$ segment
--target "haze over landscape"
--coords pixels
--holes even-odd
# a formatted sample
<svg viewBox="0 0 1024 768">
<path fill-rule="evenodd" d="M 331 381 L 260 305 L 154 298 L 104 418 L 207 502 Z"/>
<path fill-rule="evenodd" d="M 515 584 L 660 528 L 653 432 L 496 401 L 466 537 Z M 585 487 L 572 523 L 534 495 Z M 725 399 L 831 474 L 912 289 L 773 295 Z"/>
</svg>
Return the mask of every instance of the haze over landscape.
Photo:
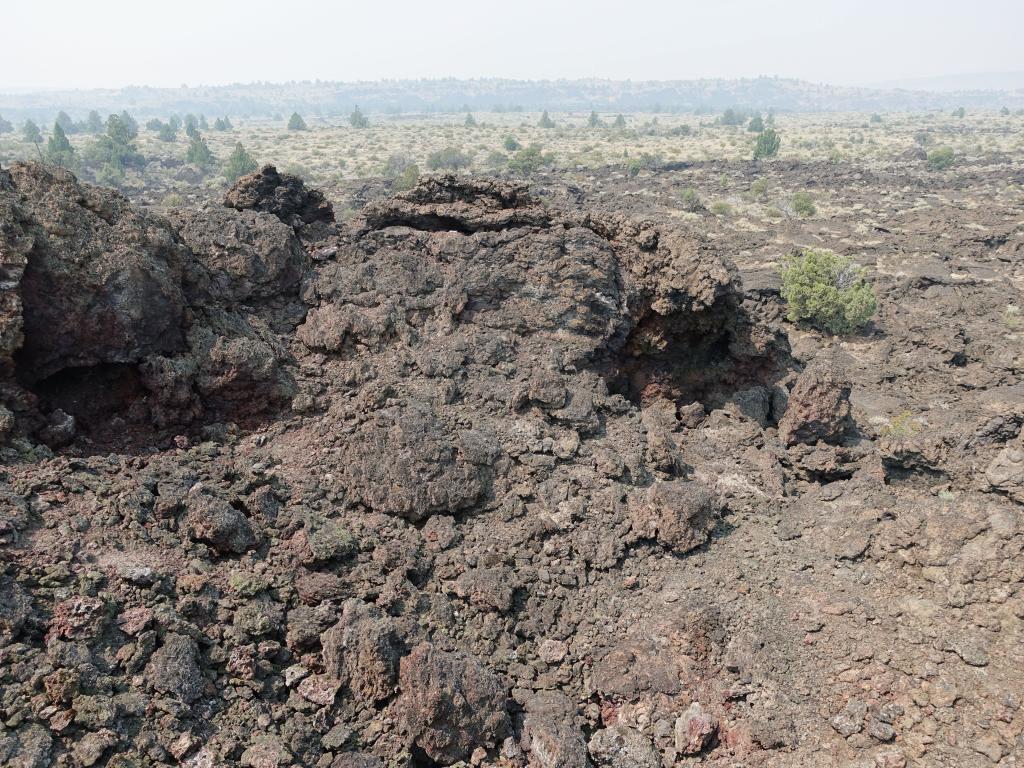
<svg viewBox="0 0 1024 768">
<path fill-rule="evenodd" d="M 468 2 L 18 2 L 0 11 L 0 345 L 0 768 L 1022 768 L 1024 761 L 1024 2 Z"/>
<path fill-rule="evenodd" d="M 715 2 L 640 0 L 628 3 L 599 0 L 586 4 L 526 0 L 515 4 L 466 0 L 426 3 L 405 0 L 383 3 L 296 1 L 288 3 L 256 0 L 245 5 L 191 0 L 147 7 L 143 23 L 137 18 L 138 4 L 127 0 L 86 3 L 58 0 L 46 3 L 9 3 L 4 10 L 5 27 L 13 32 L 0 49 L 0 92 L 15 88 L 106 88 L 127 86 L 219 85 L 260 81 L 456 78 L 667 80 L 777 76 L 838 85 L 863 86 L 895 79 L 1022 71 L 1020 31 L 1024 26 L 1024 4 L 1010 0 L 982 0 L 970 3 L 925 0 L 845 2 L 801 0 L 779 4 L 738 0 Z"/>
</svg>

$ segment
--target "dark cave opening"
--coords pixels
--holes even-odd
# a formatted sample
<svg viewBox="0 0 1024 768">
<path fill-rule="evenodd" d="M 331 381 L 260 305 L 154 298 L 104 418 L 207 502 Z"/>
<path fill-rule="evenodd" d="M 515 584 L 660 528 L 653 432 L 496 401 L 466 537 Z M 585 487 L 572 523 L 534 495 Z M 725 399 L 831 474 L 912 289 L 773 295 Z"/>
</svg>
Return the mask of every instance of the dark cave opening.
<svg viewBox="0 0 1024 768">
<path fill-rule="evenodd" d="M 59 409 L 75 417 L 78 427 L 87 433 L 94 433 L 109 427 L 112 419 L 118 417 L 129 423 L 148 419 L 147 392 L 143 386 L 136 366 L 124 363 L 102 363 L 96 365 L 66 368 L 36 383 L 30 388 L 40 399 L 40 410 L 46 413 Z"/>
<path fill-rule="evenodd" d="M 40 436 L 55 449 L 71 441 L 85 441 L 97 451 L 109 449 L 124 449 L 133 444 L 152 443 L 157 436 L 152 424 L 149 400 L 150 394 L 143 384 L 137 366 L 127 363 L 100 363 L 96 365 L 67 367 L 26 387 L 38 397 L 38 410 L 49 422 L 40 431 Z M 73 432 L 58 429 L 60 411 L 74 418 Z"/>
<path fill-rule="evenodd" d="M 771 388 L 791 366 L 790 351 L 784 339 L 775 338 L 770 340 L 751 338 L 757 330 L 740 307 L 718 307 L 717 311 L 695 318 L 693 322 L 668 325 L 661 318 L 638 324 L 627 339 L 620 353 L 608 358 L 603 373 L 611 392 L 622 395 L 639 408 L 659 399 L 671 400 L 679 408 L 699 402 L 708 411 L 722 407 L 740 393 L 753 388 Z"/>
</svg>

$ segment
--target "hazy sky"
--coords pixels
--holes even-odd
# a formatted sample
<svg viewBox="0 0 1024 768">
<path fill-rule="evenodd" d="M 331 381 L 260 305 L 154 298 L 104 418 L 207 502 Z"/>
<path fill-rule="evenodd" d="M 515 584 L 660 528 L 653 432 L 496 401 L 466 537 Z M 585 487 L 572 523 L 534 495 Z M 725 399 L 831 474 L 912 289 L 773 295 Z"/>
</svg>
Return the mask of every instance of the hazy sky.
<svg viewBox="0 0 1024 768">
<path fill-rule="evenodd" d="M 891 79 L 964 73 L 1024 70 L 1024 0 L 699 0 L 633 0 L 573 2 L 554 0 L 362 0 L 354 2 L 291 0 L 8 0 L 0 11 L 4 32 L 0 53 L 0 90 L 43 87 L 112 87 L 134 84 L 167 86 L 312 79 L 339 80 L 457 77 L 670 79 L 775 75 L 842 84 L 868 84 Z"/>
</svg>

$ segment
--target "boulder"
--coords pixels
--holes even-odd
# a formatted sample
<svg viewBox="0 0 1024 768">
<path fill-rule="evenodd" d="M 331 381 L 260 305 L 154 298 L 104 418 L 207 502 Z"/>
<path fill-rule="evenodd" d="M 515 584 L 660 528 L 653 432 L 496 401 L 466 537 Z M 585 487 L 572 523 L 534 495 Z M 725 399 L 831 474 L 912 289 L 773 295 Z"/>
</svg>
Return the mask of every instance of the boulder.
<svg viewBox="0 0 1024 768">
<path fill-rule="evenodd" d="M 497 745 L 510 731 L 510 722 L 506 709 L 506 692 L 504 684 L 476 658 L 460 651 L 443 651 L 428 643 L 422 643 L 401 661 L 399 683 L 401 693 L 394 706 L 400 725 L 408 740 L 421 749 L 432 760 L 445 765 L 468 759 L 474 748 Z"/>
<path fill-rule="evenodd" d="M 317 189 L 307 189 L 302 179 L 293 175 L 279 173 L 274 165 L 265 165 L 258 170 L 239 178 L 225 195 L 224 206 L 241 211 L 249 210 L 270 213 L 295 230 L 315 222 L 329 223 L 334 221 L 333 207 Z"/>
<path fill-rule="evenodd" d="M 785 413 L 779 421 L 779 436 L 786 445 L 807 444 L 812 445 L 820 441 L 831 444 L 839 444 L 852 425 L 850 399 L 852 384 L 837 363 L 826 361 L 814 363 L 799 375 L 789 397 Z"/>
</svg>

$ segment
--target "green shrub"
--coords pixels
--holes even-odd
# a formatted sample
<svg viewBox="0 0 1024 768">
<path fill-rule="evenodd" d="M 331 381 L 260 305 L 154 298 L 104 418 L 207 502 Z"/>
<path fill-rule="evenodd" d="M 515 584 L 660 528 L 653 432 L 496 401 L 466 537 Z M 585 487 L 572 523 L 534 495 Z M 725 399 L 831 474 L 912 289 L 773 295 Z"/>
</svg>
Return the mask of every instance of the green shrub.
<svg viewBox="0 0 1024 768">
<path fill-rule="evenodd" d="M 176 139 L 176 131 L 172 125 L 168 123 L 162 124 L 157 133 L 157 138 L 164 142 L 174 142 Z"/>
<path fill-rule="evenodd" d="M 484 163 L 486 168 L 497 169 L 507 166 L 508 156 L 505 154 L 496 150 L 489 153 L 485 159 Z"/>
<path fill-rule="evenodd" d="M 718 121 L 723 125 L 730 126 L 738 126 L 743 124 L 746 119 L 746 114 L 743 112 L 728 107 Z"/>
<path fill-rule="evenodd" d="M 522 145 L 511 135 L 507 135 L 504 140 L 503 145 L 506 151 L 511 152 L 515 152 L 522 148 Z"/>
<path fill-rule="evenodd" d="M 97 183 L 103 186 L 117 187 L 124 179 L 124 173 L 123 169 L 111 163 L 105 163 L 96 174 L 96 179 Z"/>
<path fill-rule="evenodd" d="M 768 128 L 759 134 L 756 142 L 753 156 L 755 160 L 772 158 L 777 155 L 781 144 L 781 139 L 776 131 L 772 128 Z"/>
<path fill-rule="evenodd" d="M 430 170 L 449 170 L 456 171 L 470 166 L 473 160 L 460 149 L 455 147 L 447 147 L 442 150 L 430 153 L 427 159 L 427 165 Z"/>
<path fill-rule="evenodd" d="M 758 133 L 763 132 L 765 128 L 763 118 L 759 115 L 755 115 L 750 121 L 747 128 L 749 132 Z"/>
<path fill-rule="evenodd" d="M 418 166 L 414 164 L 410 164 L 404 168 L 400 174 L 395 177 L 392 186 L 393 191 L 404 191 L 413 188 L 419 180 L 420 173 Z"/>
<path fill-rule="evenodd" d="M 680 198 L 680 205 L 683 210 L 692 213 L 698 213 L 706 210 L 704 204 L 696 190 L 692 188 L 687 188 L 682 191 Z"/>
<path fill-rule="evenodd" d="M 538 124 L 538 127 L 546 129 L 555 128 L 555 123 L 550 117 L 547 110 L 545 110 L 542 115 Z"/>
<path fill-rule="evenodd" d="M 477 123 L 472 113 L 467 113 L 464 123 L 464 126 L 468 128 L 473 128 L 477 126 Z"/>
<path fill-rule="evenodd" d="M 309 130 L 303 118 L 297 112 L 293 112 L 289 120 L 287 127 L 288 130 L 297 131 L 302 131 Z"/>
<path fill-rule="evenodd" d="M 767 196 L 768 188 L 768 181 L 764 178 L 757 178 L 751 185 L 750 190 L 753 195 L 758 198 L 763 199 Z"/>
<path fill-rule="evenodd" d="M 948 147 L 939 147 L 927 153 L 927 165 L 929 169 L 939 171 L 948 169 L 953 165 L 954 159 L 954 154 L 952 149 Z"/>
<path fill-rule="evenodd" d="M 385 177 L 391 179 L 397 178 L 403 174 L 407 168 L 413 165 L 413 162 L 409 156 L 403 153 L 396 153 L 389 156 L 384 165 L 382 172 Z"/>
<path fill-rule="evenodd" d="M 548 165 L 552 163 L 554 159 L 550 153 L 543 153 L 540 144 L 533 144 L 528 147 L 518 150 L 513 156 L 509 158 L 508 166 L 511 171 L 523 173 L 530 173 L 534 172 L 544 165 Z"/>
<path fill-rule="evenodd" d="M 724 217 L 731 215 L 732 211 L 732 207 L 728 202 L 722 201 L 717 201 L 711 204 L 710 209 L 711 213 L 715 215 L 715 216 Z"/>
<path fill-rule="evenodd" d="M 867 323 L 877 308 L 874 291 L 864 278 L 863 269 L 847 258 L 824 250 L 809 249 L 786 258 L 782 272 L 782 297 L 788 305 L 788 319 L 793 322 L 804 320 L 819 328 L 834 334 L 849 334 L 859 329 Z"/>
<path fill-rule="evenodd" d="M 635 177 L 643 170 L 656 171 L 662 166 L 662 159 L 657 155 L 653 155 L 649 153 L 642 153 L 639 157 L 628 159 L 625 165 L 626 171 L 629 176 Z"/>
<path fill-rule="evenodd" d="M 815 215 L 817 211 L 815 204 L 812 197 L 808 192 L 802 191 L 798 191 L 793 195 L 791 204 L 794 213 L 799 216 L 804 217 L 809 217 Z"/>
</svg>

